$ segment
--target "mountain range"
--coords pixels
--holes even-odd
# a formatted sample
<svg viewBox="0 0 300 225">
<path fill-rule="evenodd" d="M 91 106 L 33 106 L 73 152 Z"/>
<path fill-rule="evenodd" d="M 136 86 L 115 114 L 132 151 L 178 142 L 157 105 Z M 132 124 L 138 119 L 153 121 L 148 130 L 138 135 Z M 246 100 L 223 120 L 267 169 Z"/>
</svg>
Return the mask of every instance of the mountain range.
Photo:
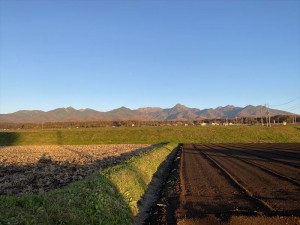
<svg viewBox="0 0 300 225">
<path fill-rule="evenodd" d="M 262 111 L 264 116 L 267 109 L 263 106 L 255 106 L 249 105 L 245 107 L 236 107 L 232 105 L 228 105 L 224 107 L 221 106 L 214 109 L 213 108 L 200 110 L 196 108 L 190 108 L 180 104 L 178 104 L 173 107 L 164 109 L 157 107 L 149 107 L 136 109 L 132 110 L 128 108 L 124 107 L 105 112 L 102 112 L 91 109 L 80 109 L 78 110 L 71 107 L 63 108 L 58 108 L 47 112 L 39 110 L 23 110 L 7 114 L 0 114 L 0 122 L 29 123 L 54 122 L 79 121 L 120 120 L 140 120 L 147 121 L 178 120 L 198 120 L 203 119 L 224 118 L 247 117 L 260 117 Z M 293 115 L 291 113 L 274 109 L 270 109 L 271 115 Z"/>
</svg>

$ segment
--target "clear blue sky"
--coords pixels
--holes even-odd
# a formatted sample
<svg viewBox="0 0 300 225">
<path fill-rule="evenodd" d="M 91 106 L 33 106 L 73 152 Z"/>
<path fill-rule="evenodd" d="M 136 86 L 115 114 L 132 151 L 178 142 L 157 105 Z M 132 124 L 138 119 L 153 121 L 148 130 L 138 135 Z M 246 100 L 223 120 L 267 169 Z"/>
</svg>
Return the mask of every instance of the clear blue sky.
<svg viewBox="0 0 300 225">
<path fill-rule="evenodd" d="M 230 104 L 240 106 L 265 104 L 277 105 L 300 97 L 300 0 L 238 1 L 182 1 L 114 1 L 38 0 L 34 1 L 0 0 L 0 113 L 8 113 L 23 109 L 32 109 L 49 110 L 60 107 L 91 108 L 102 111 L 106 111 L 123 106 L 133 109 L 146 106 L 171 107 L 177 103 L 202 109 Z M 292 102 L 275 108 L 300 113 L 300 98 Z"/>
</svg>

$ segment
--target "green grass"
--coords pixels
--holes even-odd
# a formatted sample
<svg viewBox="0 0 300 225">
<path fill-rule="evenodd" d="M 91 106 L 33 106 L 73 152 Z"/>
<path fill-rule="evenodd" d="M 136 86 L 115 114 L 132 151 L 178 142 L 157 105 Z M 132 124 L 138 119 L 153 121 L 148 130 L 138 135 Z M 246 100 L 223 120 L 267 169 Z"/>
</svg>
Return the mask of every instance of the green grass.
<svg viewBox="0 0 300 225">
<path fill-rule="evenodd" d="M 175 144 L 168 144 L 151 151 L 141 156 L 132 158 L 132 159 L 121 164 L 93 175 L 81 181 L 75 182 L 61 189 L 59 189 L 43 194 L 19 196 L 0 196 L 0 224 L 75 224 L 131 224 L 134 216 L 138 213 L 137 202 L 146 190 L 154 174 L 160 165 L 177 145 Z"/>
<path fill-rule="evenodd" d="M 166 142 L 187 143 L 213 143 L 236 142 L 300 142 L 300 129 L 292 126 L 276 126 L 270 128 L 257 126 L 249 126 L 213 127 L 214 126 L 205 127 L 191 126 L 187 127 L 126 127 L 86 129 L 75 129 L 71 130 L 67 129 L 55 130 L 31 130 L 4 132 L 0 132 L 0 145 L 63 145 L 77 145 L 96 144 L 141 143 L 145 143 L 149 144 Z"/>
</svg>

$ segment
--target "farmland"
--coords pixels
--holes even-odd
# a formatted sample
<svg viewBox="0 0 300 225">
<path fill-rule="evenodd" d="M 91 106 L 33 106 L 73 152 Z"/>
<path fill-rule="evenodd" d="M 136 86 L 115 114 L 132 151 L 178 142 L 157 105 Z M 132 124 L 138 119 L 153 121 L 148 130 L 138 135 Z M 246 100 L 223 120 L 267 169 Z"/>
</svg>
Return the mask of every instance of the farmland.
<svg viewBox="0 0 300 225">
<path fill-rule="evenodd" d="M 48 191 L 51 187 L 47 184 L 45 189 L 41 192 L 34 194 L 26 194 L 10 195 L 4 194 L 0 195 L 0 224 L 132 224 L 134 218 L 137 214 L 141 203 L 138 204 L 148 187 L 154 174 L 176 146 L 176 144 L 165 144 L 154 147 L 146 146 L 112 146 L 114 150 L 121 149 L 134 153 L 130 159 L 108 168 L 104 169 L 100 169 L 80 180 L 72 182 L 66 186 Z M 62 161 L 68 161 L 73 157 L 76 161 L 70 163 L 78 169 L 84 169 L 80 166 L 87 159 L 70 154 L 68 159 Z M 54 181 L 46 178 L 55 175 L 51 170 L 47 170 L 48 166 L 44 166 L 40 170 L 46 169 L 42 175 L 41 182 L 46 181 Z M 65 174 L 71 173 L 73 168 L 66 168 L 62 167 L 55 171 L 64 179 L 70 177 Z M 86 152 L 92 153 L 84 147 L 80 148 L 73 146 L 72 148 Z M 27 171 L 19 171 L 19 178 L 22 178 L 24 183 L 24 175 Z M 10 174 L 2 174 L 5 180 L 9 180 Z M 101 160 L 96 160 L 97 164 L 101 166 L 101 161 L 107 162 L 105 159 Z M 123 153 L 120 158 L 117 157 L 112 159 L 126 159 Z M 25 186 L 20 186 L 20 190 L 26 192 Z M 100 149 L 99 146 L 94 148 L 96 151 Z M 101 147 L 103 151 L 109 147 Z M 31 178 L 28 173 L 25 178 Z M 85 170 L 86 175 L 91 171 Z M 12 185 L 14 193 L 19 189 L 14 189 Z M 64 170 L 59 173 L 59 169 Z M 2 169 L 5 169 L 2 163 Z M 19 170 L 24 169 L 21 166 Z"/>
<path fill-rule="evenodd" d="M 291 126 L 265 127 L 252 126 L 210 127 L 191 126 L 185 127 L 163 126 L 165 127 L 114 127 L 87 129 L 12 130 L 0 133 L 0 224 L 132 224 L 139 216 L 144 202 L 148 202 L 149 198 L 158 199 L 150 210 L 145 209 L 145 219 L 151 211 L 147 222 L 154 224 L 174 223 L 183 224 L 195 224 L 199 223 L 210 224 L 297 224 L 300 214 L 300 189 L 300 152 L 300 128 Z M 159 169 L 167 160 L 171 153 L 176 153 L 173 164 L 163 172 L 158 173 Z M 154 180 L 159 180 L 163 187 L 154 185 L 153 195 L 145 195 Z M 177 143 L 185 143 L 182 150 L 177 151 Z M 161 180 L 161 174 L 168 174 L 168 180 Z"/>
<path fill-rule="evenodd" d="M 137 156 L 153 149 L 156 146 L 150 145 L 138 145 L 122 144 L 120 145 L 101 145 L 79 146 L 20 146 L 0 147 L 0 194 L 5 195 L 33 193 L 43 193 L 50 190 L 64 186 L 69 183 L 83 179 L 89 175 L 107 167 L 116 165 L 128 159 L 133 156 Z"/>
<path fill-rule="evenodd" d="M 87 145 L 110 144 L 149 144 L 170 142 L 179 143 L 226 143 L 230 142 L 239 143 L 257 143 L 264 142 L 269 143 L 284 142 L 300 142 L 300 128 L 292 126 L 263 127 L 259 126 L 227 126 L 215 127 L 211 126 L 205 127 L 194 126 L 182 127 L 163 126 L 161 127 L 107 127 L 103 128 L 71 129 L 39 130 L 15 130 L 0 132 L 0 145 L 4 146 L 9 145 Z"/>
<path fill-rule="evenodd" d="M 267 223 L 286 224 L 295 224 L 299 223 L 300 209 L 300 143 L 296 144 L 195 144 L 185 144 L 177 162 L 178 168 L 178 183 L 173 182 L 173 188 L 171 188 L 165 193 L 163 205 L 169 206 L 171 202 L 177 206 L 175 210 L 171 209 L 163 211 L 158 207 L 156 210 L 161 213 L 160 217 L 155 221 L 160 223 L 176 221 L 181 224 L 191 224 L 195 223 L 208 224 L 219 224 L 222 220 L 223 222 L 240 219 L 240 224 L 263 224 L 263 221 L 270 221 Z M 174 194 L 169 190 L 179 190 Z M 298 216 L 298 218 L 288 217 L 286 216 Z M 176 203 L 173 199 L 177 199 Z"/>
</svg>

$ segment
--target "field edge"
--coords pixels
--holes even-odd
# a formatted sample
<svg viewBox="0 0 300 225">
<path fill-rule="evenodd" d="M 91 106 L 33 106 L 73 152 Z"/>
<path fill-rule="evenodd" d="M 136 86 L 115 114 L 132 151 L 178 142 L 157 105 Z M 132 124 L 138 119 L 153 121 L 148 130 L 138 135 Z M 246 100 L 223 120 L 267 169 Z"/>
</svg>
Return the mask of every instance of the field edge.
<svg viewBox="0 0 300 225">
<path fill-rule="evenodd" d="M 139 211 L 138 203 L 140 199 L 146 191 L 155 173 L 168 156 L 176 147 L 177 143 L 168 143 L 140 156 L 134 157 L 116 166 L 106 169 L 83 180 L 75 182 L 61 189 L 57 189 L 44 194 L 16 196 L 0 196 L 0 224 L 131 224 Z"/>
</svg>

